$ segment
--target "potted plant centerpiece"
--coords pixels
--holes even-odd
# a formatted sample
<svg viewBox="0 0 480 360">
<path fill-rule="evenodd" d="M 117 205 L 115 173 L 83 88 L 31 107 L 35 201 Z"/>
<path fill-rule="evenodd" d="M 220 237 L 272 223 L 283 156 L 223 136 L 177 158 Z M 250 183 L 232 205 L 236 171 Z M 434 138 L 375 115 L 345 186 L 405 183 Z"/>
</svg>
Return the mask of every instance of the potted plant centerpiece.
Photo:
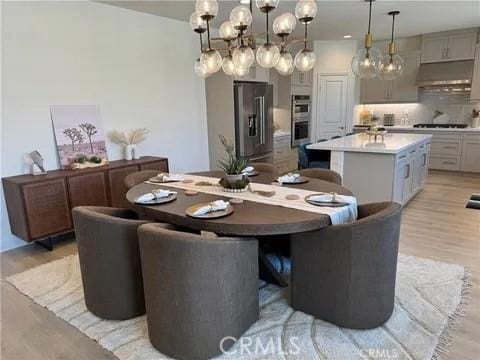
<svg viewBox="0 0 480 360">
<path fill-rule="evenodd" d="M 243 158 L 239 157 L 239 158 L 236 157 L 233 143 L 225 138 L 223 135 L 219 135 L 219 139 L 225 150 L 227 157 L 219 161 L 219 165 L 221 169 L 225 172 L 225 178 L 220 179 L 220 184 L 225 190 L 237 192 L 246 190 L 249 183 L 248 177 L 247 177 L 242 174 L 247 166 L 247 161 Z"/>
</svg>

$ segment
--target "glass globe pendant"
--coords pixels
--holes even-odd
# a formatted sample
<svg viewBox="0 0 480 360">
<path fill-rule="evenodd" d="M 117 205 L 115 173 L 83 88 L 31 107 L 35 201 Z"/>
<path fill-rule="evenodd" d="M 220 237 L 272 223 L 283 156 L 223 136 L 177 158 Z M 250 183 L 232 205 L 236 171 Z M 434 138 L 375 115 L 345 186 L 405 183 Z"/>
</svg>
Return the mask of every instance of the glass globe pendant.
<svg viewBox="0 0 480 360">
<path fill-rule="evenodd" d="M 202 18 L 200 13 L 198 12 L 194 12 L 190 17 L 189 22 L 192 30 L 198 33 L 202 33 L 206 31 L 207 30 L 207 26 L 206 21 Z"/>
<path fill-rule="evenodd" d="M 194 71 L 196 75 L 202 78 L 205 78 L 209 76 L 211 74 L 207 72 L 205 67 L 201 64 L 200 59 L 198 57 L 194 63 Z"/>
<path fill-rule="evenodd" d="M 235 29 L 244 31 L 251 24 L 252 20 L 252 15 L 250 11 L 247 7 L 240 5 L 232 9 L 232 10 L 230 14 L 230 20 L 233 24 L 235 28 Z"/>
<path fill-rule="evenodd" d="M 238 30 L 236 29 L 235 28 L 234 24 L 230 21 L 226 21 L 224 22 L 223 22 L 219 29 L 219 35 L 223 40 L 228 41 L 237 38 L 238 34 Z"/>
<path fill-rule="evenodd" d="M 308 24 L 312 22 L 312 21 L 315 17 L 317 13 L 317 6 L 315 1 L 313 0 L 300 0 L 297 4 L 295 10 L 295 15 L 298 20 L 305 24 Z"/>
<path fill-rule="evenodd" d="M 200 58 L 200 62 L 203 67 L 205 67 L 206 71 L 211 74 L 217 72 L 222 66 L 222 58 L 220 54 L 217 50 L 210 49 L 206 49 L 201 55 Z"/>
<path fill-rule="evenodd" d="M 287 76 L 292 74 L 294 70 L 294 61 L 292 56 L 289 52 L 284 49 L 280 50 L 280 55 L 279 60 L 275 66 L 275 68 L 278 72 L 280 74 L 284 76 Z"/>
<path fill-rule="evenodd" d="M 299 71 L 304 72 L 306 72 L 312 70 L 315 65 L 316 61 L 316 57 L 314 53 L 306 48 L 304 48 L 297 53 L 294 60 L 295 65 Z"/>
<path fill-rule="evenodd" d="M 213 19 L 218 13 L 218 4 L 216 0 L 197 0 L 195 4 L 195 10 L 205 19 L 210 18 L 208 19 Z"/>
<path fill-rule="evenodd" d="M 392 24 L 391 41 L 389 45 L 389 51 L 388 55 L 383 56 L 380 62 L 378 74 L 381 79 L 386 80 L 394 80 L 399 78 L 403 74 L 404 68 L 404 62 L 403 58 L 395 53 L 394 33 L 395 17 L 397 15 L 401 12 L 398 11 L 392 11 L 388 13 L 392 18 Z"/>
<path fill-rule="evenodd" d="M 222 64 L 222 68 L 225 74 L 230 75 L 234 75 L 236 70 L 236 68 L 231 55 L 229 54 L 223 59 Z"/>
<path fill-rule="evenodd" d="M 249 46 L 242 44 L 240 46 L 234 49 L 233 54 L 233 61 L 236 67 L 239 68 L 248 68 L 253 64 L 255 57 L 255 55 L 253 51 Z"/>
<path fill-rule="evenodd" d="M 259 47 L 256 54 L 256 58 L 259 65 L 265 68 L 271 68 L 275 66 L 278 62 L 280 58 L 280 54 L 279 50 L 277 46 L 271 43 L 265 43 Z"/>
<path fill-rule="evenodd" d="M 256 0 L 256 5 L 259 10 L 266 13 L 271 11 L 278 7 L 279 0 Z"/>
<path fill-rule="evenodd" d="M 352 58 L 351 67 L 353 72 L 356 76 L 360 78 L 369 79 L 377 77 L 381 61 L 382 55 L 380 51 L 372 47 L 373 40 L 371 32 L 371 20 L 372 2 L 375 0 L 364 0 L 369 2 L 369 14 L 368 31 L 365 37 L 365 48 L 358 50 L 354 57 Z"/>
<path fill-rule="evenodd" d="M 284 13 L 276 18 L 273 23 L 273 30 L 276 35 L 282 38 L 287 36 L 291 34 L 294 30 L 296 25 L 296 19 L 294 15 L 289 13 Z"/>
</svg>

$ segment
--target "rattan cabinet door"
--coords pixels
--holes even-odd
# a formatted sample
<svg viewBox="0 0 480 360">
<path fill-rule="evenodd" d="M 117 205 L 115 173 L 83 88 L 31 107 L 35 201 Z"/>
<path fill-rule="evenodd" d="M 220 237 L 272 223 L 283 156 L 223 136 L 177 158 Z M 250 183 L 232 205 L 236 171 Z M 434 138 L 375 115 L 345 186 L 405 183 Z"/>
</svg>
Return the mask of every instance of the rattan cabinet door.
<svg viewBox="0 0 480 360">
<path fill-rule="evenodd" d="M 124 184 L 124 180 L 127 175 L 133 172 L 139 171 L 139 166 L 130 166 L 121 168 L 108 171 L 110 189 L 111 201 L 112 207 L 120 207 L 129 208 L 130 204 L 125 197 L 127 190 Z"/>
<path fill-rule="evenodd" d="M 97 172 L 83 175 L 68 177 L 68 185 L 71 207 L 73 208 L 77 206 L 108 206 L 108 199 L 106 181 L 104 172 Z"/>
<path fill-rule="evenodd" d="M 60 178 L 53 180 L 28 184 L 23 186 L 23 194 L 29 229 L 31 239 L 37 239 L 72 229 L 72 225 L 66 185 L 64 178 Z"/>
</svg>

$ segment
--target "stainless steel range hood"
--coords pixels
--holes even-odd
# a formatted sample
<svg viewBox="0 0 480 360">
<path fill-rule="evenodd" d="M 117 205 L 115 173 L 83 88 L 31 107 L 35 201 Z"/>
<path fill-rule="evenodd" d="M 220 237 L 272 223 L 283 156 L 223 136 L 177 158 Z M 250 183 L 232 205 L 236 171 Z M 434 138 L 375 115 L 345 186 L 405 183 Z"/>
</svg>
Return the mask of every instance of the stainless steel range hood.
<svg viewBox="0 0 480 360">
<path fill-rule="evenodd" d="M 466 60 L 464 61 L 458 61 L 434 63 L 425 64 L 421 64 L 417 76 L 416 85 L 420 87 L 450 87 L 454 85 L 457 86 L 461 85 L 466 87 L 471 85 L 473 75 L 474 61 L 472 60 Z"/>
</svg>

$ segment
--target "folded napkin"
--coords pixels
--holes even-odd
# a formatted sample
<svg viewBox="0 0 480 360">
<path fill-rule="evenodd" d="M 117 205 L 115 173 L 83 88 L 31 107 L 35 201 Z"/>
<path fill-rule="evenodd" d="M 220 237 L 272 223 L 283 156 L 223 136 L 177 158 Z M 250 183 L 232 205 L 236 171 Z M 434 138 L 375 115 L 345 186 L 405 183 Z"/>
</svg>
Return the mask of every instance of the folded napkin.
<svg viewBox="0 0 480 360">
<path fill-rule="evenodd" d="M 156 189 L 151 192 L 140 196 L 136 201 L 141 203 L 144 202 L 149 202 L 155 199 L 158 199 L 167 197 L 173 194 L 177 194 L 177 192 L 168 190 L 160 189 Z"/>
<path fill-rule="evenodd" d="M 281 176 L 277 178 L 277 181 L 280 183 L 287 183 L 296 181 L 300 176 L 299 174 L 287 174 L 282 176 Z"/>
<path fill-rule="evenodd" d="M 157 175 L 157 180 L 158 178 L 161 182 L 172 181 L 183 181 L 184 179 L 184 177 L 182 175 L 178 174 L 171 174 L 165 173 L 161 173 Z"/>
<path fill-rule="evenodd" d="M 245 168 L 242 173 L 244 175 L 254 172 L 254 170 L 255 170 L 253 166 L 249 166 Z"/>
<path fill-rule="evenodd" d="M 218 211 L 222 211 L 228 208 L 229 202 L 226 202 L 222 200 L 217 200 L 196 210 L 193 214 L 193 215 L 198 216 L 207 214 L 211 212 Z"/>
<path fill-rule="evenodd" d="M 344 203 L 351 204 L 356 203 L 355 198 L 348 196 L 339 195 L 335 193 L 331 193 L 329 194 L 325 194 L 309 196 L 308 198 L 310 201 L 317 202 L 331 202 Z"/>
</svg>

